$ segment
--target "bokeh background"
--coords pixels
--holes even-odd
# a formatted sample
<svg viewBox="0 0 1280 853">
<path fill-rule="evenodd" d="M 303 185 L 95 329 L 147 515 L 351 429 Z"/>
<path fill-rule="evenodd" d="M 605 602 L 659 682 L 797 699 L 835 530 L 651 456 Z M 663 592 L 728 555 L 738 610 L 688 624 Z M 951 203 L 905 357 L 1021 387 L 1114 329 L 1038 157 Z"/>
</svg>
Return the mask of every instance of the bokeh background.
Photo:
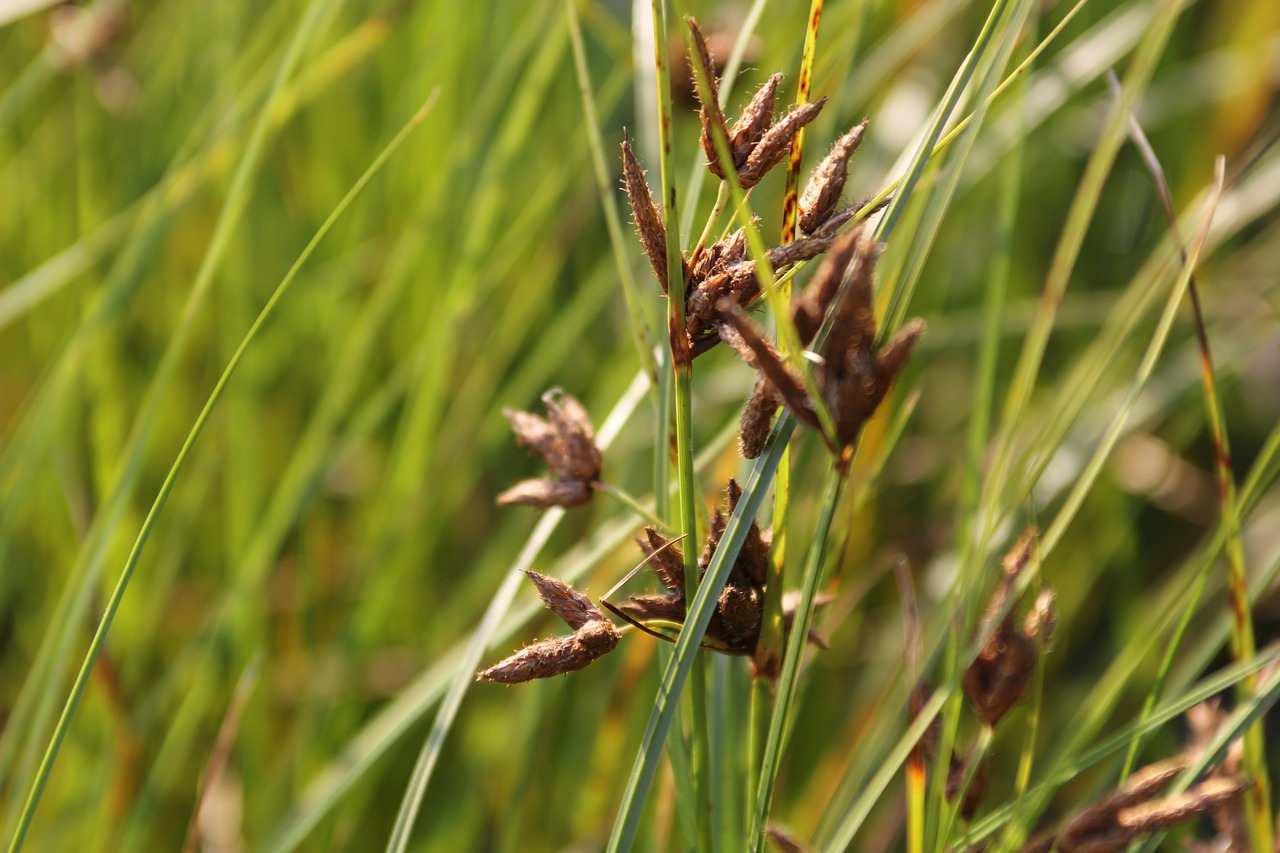
<svg viewBox="0 0 1280 853">
<path fill-rule="evenodd" d="M 27 840 L 29 850 L 378 849 L 389 835 L 416 757 L 465 645 L 538 520 L 535 511 L 494 507 L 500 489 L 541 469 L 510 437 L 502 407 L 532 408 L 552 385 L 578 396 L 600 425 L 632 384 L 640 362 L 601 203 L 623 210 L 616 148 L 626 128 L 657 185 L 650 55 L 624 2 L 575 3 L 610 176 L 604 200 L 595 179 L 565 3 L 102 1 L 0 9 L 0 292 L 0 821 L 8 843 L 56 720 L 145 519 L 205 401 L 263 305 L 348 190 L 424 102 L 431 109 L 319 246 L 244 357 L 158 514 L 50 775 Z M 913 415 L 859 508 L 844 513 L 829 606 L 818 622 L 833 646 L 811 664 L 774 814 L 818 850 L 831 839 L 877 724 L 897 738 L 906 723 L 886 700 L 903 669 L 902 603 L 890 567 L 903 554 L 913 570 L 925 620 L 940 619 L 965 524 L 965 459 L 987 288 L 1004 281 L 994 404 L 997 412 L 1112 95 L 1103 72 L 1124 73 L 1162 4 L 1093 0 L 992 108 L 969 156 L 909 308 L 930 326 L 896 401 L 919 394 Z M 1192 236 L 1216 155 L 1225 155 L 1229 184 L 1198 274 L 1237 476 L 1258 476 L 1244 527 L 1248 568 L 1263 586 L 1280 550 L 1280 502 L 1271 455 L 1280 408 L 1280 114 L 1280 5 L 1264 0 L 1185 1 L 1137 111 Z M 1160 659 L 1133 650 L 1169 583 L 1213 533 L 1220 508 L 1190 309 L 1185 304 L 1150 384 L 1043 574 L 1059 593 L 1061 624 L 1036 708 L 1043 740 L 1053 743 L 1115 659 L 1135 659 L 1101 730 L 1135 718 Z M 573 677 L 514 688 L 478 684 L 467 693 L 427 789 L 411 850 L 601 849 L 648 715 L 663 650 L 631 636 L 616 655 Z M 1134 333 L 1105 332 L 1134 282 L 1177 273 L 1168 227 L 1143 159 L 1127 144 L 1111 169 L 1060 308 L 1028 408 L 1012 431 L 1028 479 L 1000 504 L 1010 526 L 1052 519 L 1133 379 L 1160 306 L 1142 307 Z M 831 100 L 807 135 L 811 157 L 864 115 L 872 120 L 846 196 L 872 195 L 900 170 L 990 9 L 960 0 L 832 0 L 822 18 L 813 93 Z M 599 595 L 639 560 L 627 507 L 601 496 L 565 517 L 533 564 Z M 708 504 L 740 467 L 731 430 L 753 376 L 726 351 L 699 359 L 694 412 Z M 728 112 L 775 69 L 792 98 L 807 16 L 803 3 L 763 5 Z M 655 407 L 639 394 L 606 457 L 605 478 L 642 498 L 653 491 Z M 522 587 L 484 661 L 559 630 Z M 1205 666 L 1221 666 L 1222 580 L 1217 569 L 1191 628 Z M 666 768 L 651 797 L 643 849 L 683 849 Z M 901 783 L 883 794 L 852 850 L 900 846 Z M 753 10 L 746 2 L 689 2 L 724 56 Z M 811 435 L 796 442 L 797 530 L 810 525 L 823 458 Z M 683 187 L 700 154 L 693 102 L 676 95 L 676 173 Z M 666 308 L 628 228 L 625 255 L 652 329 Z M 1015 61 L 1061 21 L 1069 3 L 1035 3 Z M 766 234 L 778 232 L 780 175 L 751 196 Z M 1082 386 L 1071 378 L 1099 339 L 1117 346 Z M 1260 645 L 1280 623 L 1280 600 L 1263 596 L 1256 615 Z M 746 760 L 742 715 L 728 715 L 720 746 Z M 717 661 L 728 695 L 747 689 L 744 661 Z M 1033 438 L 1067 408 L 1068 390 L 1081 395 L 1062 433 L 1039 445 Z M 995 747 L 993 779 L 1009 778 L 1021 741 Z M 1185 732 L 1171 724 L 1152 737 L 1152 756 L 1175 752 Z M 1100 785 L 1084 772 L 1072 802 Z M 191 827 L 200 789 L 207 818 Z"/>
</svg>

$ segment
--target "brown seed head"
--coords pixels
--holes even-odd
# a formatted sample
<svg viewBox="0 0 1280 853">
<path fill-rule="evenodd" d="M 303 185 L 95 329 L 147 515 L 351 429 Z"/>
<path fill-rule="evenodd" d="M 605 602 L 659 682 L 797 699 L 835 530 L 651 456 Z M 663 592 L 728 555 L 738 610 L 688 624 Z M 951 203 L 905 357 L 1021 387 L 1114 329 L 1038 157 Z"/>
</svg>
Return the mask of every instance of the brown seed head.
<svg viewBox="0 0 1280 853">
<path fill-rule="evenodd" d="M 591 601 L 563 582 L 531 570 L 524 572 L 537 587 L 544 604 L 576 631 L 572 634 L 539 641 L 528 646 L 494 666 L 478 673 L 477 679 L 511 684 L 563 674 L 583 668 L 614 649 L 621 635 L 615 627 Z"/>
<path fill-rule="evenodd" d="M 773 417 L 779 405 L 768 382 L 762 378 L 758 380 L 741 416 L 740 429 L 740 452 L 744 459 L 757 459 L 763 450 L 770 432 Z"/>
<path fill-rule="evenodd" d="M 777 91 L 782 78 L 781 73 L 774 73 L 755 93 L 730 131 L 729 139 L 736 169 L 741 169 L 746 163 L 751 152 L 762 140 L 772 124 Z"/>
<path fill-rule="evenodd" d="M 848 161 L 861 142 L 868 120 L 864 120 L 837 141 L 830 152 L 815 170 L 799 202 L 799 225 L 802 233 L 813 234 L 832 216 L 843 192 L 848 173 Z"/>
<path fill-rule="evenodd" d="M 575 630 L 592 621 L 605 620 L 604 615 L 588 598 L 559 580 L 526 568 L 523 572 L 535 585 L 544 604 L 561 618 L 570 628 Z"/>
<path fill-rule="evenodd" d="M 847 465 L 865 423 L 874 415 L 924 329 L 922 321 L 909 321 L 890 344 L 878 353 L 873 349 L 876 336 L 872 288 L 872 270 L 879 246 L 865 229 L 856 229 L 833 241 L 821 237 L 798 241 L 801 253 L 831 249 L 830 257 L 800 297 L 792 314 L 803 343 L 814 340 L 828 313 L 832 313 L 831 330 L 818 361 L 816 383 L 835 426 L 835 436 L 825 436 L 840 465 Z M 818 429 L 817 405 L 810 399 L 804 382 L 783 360 L 736 303 L 726 297 L 717 304 L 720 337 L 763 375 L 776 399 L 789 408 L 799 421 Z M 758 418 L 759 408 L 751 408 L 752 418 Z"/>
<path fill-rule="evenodd" d="M 693 90 L 698 97 L 700 107 L 701 131 L 701 142 L 709 167 L 714 174 L 720 175 L 720 166 L 714 138 L 716 131 L 728 143 L 730 137 L 726 120 L 718 102 L 719 94 L 714 59 L 703 34 L 693 18 L 686 17 L 694 45 L 694 51 L 690 57 Z M 702 90 L 698 83 L 698 70 L 705 79 L 709 96 L 704 100 Z"/>
<path fill-rule="evenodd" d="M 754 145 L 738 173 L 739 183 L 744 190 L 752 188 L 774 167 L 786 156 L 795 137 L 803 127 L 815 119 L 825 105 L 826 97 L 794 107 L 788 114 L 768 129 L 758 143 Z"/>
<path fill-rule="evenodd" d="M 548 414 L 547 418 L 511 409 L 503 409 L 519 443 L 530 448 L 543 457 L 555 478 L 523 481 L 500 495 L 497 502 L 501 505 L 522 504 L 543 507 L 581 505 L 589 500 L 593 483 L 598 480 L 603 458 L 595 443 L 594 432 L 586 411 L 576 399 L 557 389 L 553 389 L 542 396 Z"/>
<path fill-rule="evenodd" d="M 1049 589 L 1042 592 L 1022 625 L 1016 624 L 1016 615 L 1008 600 L 1013 593 L 1015 583 L 1029 561 L 1034 540 L 1034 530 L 1028 530 L 1009 551 L 1002 562 L 1002 581 L 990 599 L 981 631 L 990 635 L 978 655 L 966 671 L 963 682 L 964 688 L 977 712 L 990 725 L 995 726 L 1022 697 L 1038 662 L 1042 647 L 1051 636 L 1053 595 Z"/>
<path fill-rule="evenodd" d="M 670 543 L 674 540 L 665 539 L 653 526 L 645 526 L 646 539 L 638 542 L 647 559 L 651 557 L 649 564 L 653 570 L 668 590 L 682 592 L 684 587 L 684 570 L 683 555 L 681 549 Z"/>
<path fill-rule="evenodd" d="M 476 679 L 511 684 L 551 677 L 582 669 L 615 648 L 620 637 L 615 627 L 609 621 L 597 621 L 586 624 L 575 633 L 537 642 L 528 646 L 494 666 L 478 673 Z"/>
<path fill-rule="evenodd" d="M 1061 853 L 1072 853 L 1121 851 L 1150 833 L 1162 831 L 1196 816 L 1211 812 L 1235 802 L 1249 784 L 1233 778 L 1209 778 L 1185 793 L 1153 800 L 1154 793 L 1185 769 L 1188 763 L 1185 755 L 1144 767 L 1136 772 L 1122 785 L 1068 820 L 1058 832 L 1041 835 L 1022 849 L 1022 853 L 1057 850 Z"/>
<path fill-rule="evenodd" d="M 835 237 L 801 237 L 789 243 L 767 250 L 766 255 L 771 265 L 776 272 L 784 271 L 797 263 L 817 257 L 828 251 L 834 245 Z"/>
<path fill-rule="evenodd" d="M 762 595 L 769 565 L 770 535 L 753 520 L 718 600 L 704 639 L 704 647 L 727 654 L 749 655 L 753 653 L 759 634 L 763 611 Z M 673 546 L 660 551 L 668 541 L 652 528 L 646 528 L 647 539 L 639 542 L 649 562 L 669 591 L 664 595 L 632 595 L 616 609 L 641 625 L 656 620 L 683 623 L 686 614 L 683 592 L 684 571 L 682 555 Z M 717 507 L 712 516 L 707 539 L 700 556 L 699 573 L 704 576 L 727 527 L 728 516 L 735 510 L 742 496 L 742 490 L 735 481 L 729 480 L 727 508 Z"/>
<path fill-rule="evenodd" d="M 589 502 L 592 495 L 591 486 L 586 482 L 577 480 L 531 479 L 520 482 L 501 493 L 495 501 L 501 506 L 523 505 L 543 509 L 580 506 Z"/>
<path fill-rule="evenodd" d="M 634 221 L 644 251 L 649 260 L 664 293 L 668 291 L 668 281 L 666 251 L 666 233 L 664 224 L 641 169 L 628 142 L 625 138 L 622 144 L 624 186 L 626 190 Z"/>
</svg>

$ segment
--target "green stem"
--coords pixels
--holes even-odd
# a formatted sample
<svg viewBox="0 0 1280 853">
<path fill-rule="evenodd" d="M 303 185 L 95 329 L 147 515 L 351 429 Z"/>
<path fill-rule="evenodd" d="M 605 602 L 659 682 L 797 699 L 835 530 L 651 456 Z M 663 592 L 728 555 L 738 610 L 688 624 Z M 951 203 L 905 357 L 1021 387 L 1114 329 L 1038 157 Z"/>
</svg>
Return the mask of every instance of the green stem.
<svg viewBox="0 0 1280 853">
<path fill-rule="evenodd" d="M 697 507 L 698 492 L 693 468 L 694 458 L 692 439 L 692 359 L 685 318 L 686 283 L 683 272 L 672 134 L 672 111 L 666 38 L 661 37 L 666 31 L 661 0 L 652 0 L 651 8 L 655 40 L 654 65 L 656 78 L 660 136 L 660 169 L 666 242 L 668 294 L 668 338 L 675 392 L 676 462 L 679 491 L 679 517 L 675 526 L 687 539 L 683 550 L 685 569 L 685 601 L 693 600 L 698 588 Z M 696 662 L 690 693 L 691 734 L 691 754 L 696 797 L 699 804 L 698 843 L 700 850 L 711 850 L 712 804 L 712 782 L 708 758 L 709 740 L 707 731 L 705 671 Z"/>
<path fill-rule="evenodd" d="M 753 852 L 763 849 L 765 827 L 772 803 L 772 798 L 790 713 L 798 684 L 800 667 L 812 619 L 815 598 L 821 583 L 832 523 L 845 481 L 844 472 L 834 464 L 828 474 L 819 516 L 804 573 L 802 594 L 793 618 L 781 674 L 777 684 L 775 704 L 761 765 L 759 786 L 754 805 L 750 838 Z"/>
<path fill-rule="evenodd" d="M 641 814 L 659 762 L 661 751 L 674 718 L 677 702 L 691 670 L 715 607 L 716 601 L 763 501 L 781 455 L 795 428 L 795 423 L 785 411 L 779 418 L 761 456 L 756 461 L 744 484 L 742 498 L 729 518 L 723 535 L 695 597 L 689 603 L 684 626 L 676 640 L 675 649 L 665 669 L 636 760 L 631 771 L 607 849 L 611 853 L 630 850 L 638 832 Z"/>
</svg>

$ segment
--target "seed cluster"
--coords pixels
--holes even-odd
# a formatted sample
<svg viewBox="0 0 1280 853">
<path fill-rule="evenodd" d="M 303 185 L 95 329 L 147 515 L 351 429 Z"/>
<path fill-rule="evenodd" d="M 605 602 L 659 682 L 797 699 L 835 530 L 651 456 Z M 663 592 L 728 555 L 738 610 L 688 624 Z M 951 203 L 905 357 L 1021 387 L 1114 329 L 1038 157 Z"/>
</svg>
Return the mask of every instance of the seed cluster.
<svg viewBox="0 0 1280 853">
<path fill-rule="evenodd" d="M 1030 561 L 1035 540 L 1035 529 L 1028 529 L 1002 559 L 1000 584 L 989 600 L 979 634 L 988 638 L 963 676 L 963 686 L 974 710 L 986 725 L 994 728 L 1024 695 L 1036 667 L 1052 637 L 1054 593 L 1046 588 L 1037 598 L 1020 627 L 1017 622 L 1016 584 Z M 960 798 L 957 808 L 963 818 L 970 819 L 976 814 L 987 792 L 988 777 L 986 764 L 974 744 L 966 756 L 952 749 L 948 762 L 945 792 L 950 802 Z M 917 757 L 922 763 L 931 764 L 936 760 L 939 749 L 941 720 L 935 718 L 925 732 L 917 748 Z M 921 684 L 912 695 L 910 710 L 913 718 L 920 713 L 931 691 L 928 685 Z"/>
<path fill-rule="evenodd" d="M 577 506 L 588 503 L 602 466 L 602 456 L 595 444 L 594 432 L 586 411 L 576 399 L 553 388 L 541 397 L 549 413 L 546 419 L 527 412 L 505 409 L 503 413 L 510 423 L 519 443 L 532 449 L 544 458 L 555 477 L 525 480 L 503 492 L 496 501 L 500 505 L 528 505 L 540 508 Z"/>
<path fill-rule="evenodd" d="M 618 630 L 591 601 L 568 585 L 554 578 L 526 569 L 525 574 L 534 582 L 545 605 L 554 612 L 573 630 L 572 634 L 535 642 L 497 664 L 478 673 L 476 679 L 511 684 L 556 676 L 583 668 L 614 649 L 620 638 Z"/>
<path fill-rule="evenodd" d="M 761 628 L 770 557 L 770 534 L 753 521 L 717 602 L 703 640 L 704 648 L 734 655 L 754 655 Z M 634 594 L 618 606 L 605 604 L 627 622 L 647 628 L 657 625 L 682 626 L 686 613 L 684 564 L 682 551 L 653 527 L 646 527 L 646 538 L 637 541 L 654 572 L 667 590 L 664 594 Z M 714 510 L 707 539 L 698 561 L 699 575 L 704 575 L 725 532 L 728 516 L 734 512 L 742 495 L 742 489 L 731 478 L 727 490 L 727 508 Z M 784 624 L 788 624 L 784 599 Z"/>
<path fill-rule="evenodd" d="M 1156 799 L 1155 794 L 1190 765 L 1190 757 L 1185 755 L 1148 765 L 1137 771 L 1118 787 L 1067 820 L 1058 830 L 1038 836 L 1022 848 L 1021 853 L 1049 853 L 1054 850 L 1064 853 L 1118 853 L 1128 848 L 1131 843 L 1200 815 L 1211 813 L 1237 802 L 1249 784 L 1238 779 L 1217 777 L 1207 779 L 1184 793 Z"/>
<path fill-rule="evenodd" d="M 752 459 L 761 453 L 770 422 L 779 405 L 786 405 L 799 421 L 821 431 L 820 405 L 830 414 L 835 434 L 822 434 L 840 464 L 848 465 L 862 428 L 878 408 L 924 330 L 923 322 L 915 319 L 904 326 L 889 344 L 877 352 L 872 282 L 877 245 L 866 228 L 856 228 L 842 236 L 793 309 L 792 319 L 802 346 L 812 345 L 826 317 L 831 317 L 829 334 L 816 365 L 817 399 L 808 392 L 802 379 L 785 361 L 738 305 L 723 299 L 719 304 L 719 336 L 762 374 L 742 416 L 741 449 L 744 456 Z"/>
<path fill-rule="evenodd" d="M 750 100 L 737 121 L 730 128 L 718 104 L 719 85 L 714 60 L 697 24 L 690 19 L 696 62 L 710 87 L 710 96 L 700 102 L 701 142 L 711 174 L 728 181 L 730 173 L 716 150 L 715 138 L 726 141 L 737 183 L 745 190 L 753 187 L 785 158 L 800 130 L 820 114 L 826 99 L 796 106 L 776 121 L 773 112 L 782 75 L 772 75 Z M 694 358 L 719 343 L 724 326 L 720 306 L 726 302 L 746 309 L 762 294 L 756 261 L 747 256 L 744 232 L 740 228 L 708 246 L 698 246 L 680 258 L 685 287 L 686 331 Z M 831 249 L 841 228 L 865 208 L 865 203 L 839 206 L 848 174 L 848 162 L 862 140 L 867 123 L 865 119 L 840 138 L 813 173 L 799 201 L 800 237 L 792 242 L 766 250 L 765 257 L 771 269 L 778 275 Z M 666 235 L 663 219 L 628 140 L 622 142 L 623 180 L 641 245 L 664 292 L 669 292 L 666 253 Z"/>
</svg>

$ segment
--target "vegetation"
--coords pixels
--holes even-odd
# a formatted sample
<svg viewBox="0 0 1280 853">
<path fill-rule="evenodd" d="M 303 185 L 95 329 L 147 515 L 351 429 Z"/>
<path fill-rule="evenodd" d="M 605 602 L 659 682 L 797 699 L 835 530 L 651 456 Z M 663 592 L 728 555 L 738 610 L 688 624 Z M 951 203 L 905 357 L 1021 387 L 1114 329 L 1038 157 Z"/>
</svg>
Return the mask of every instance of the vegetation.
<svg viewBox="0 0 1280 853">
<path fill-rule="evenodd" d="M 1273 587 L 1280 564 L 1280 361 L 1277 332 L 1280 177 L 1275 63 L 1280 7 L 1266 2 L 960 2 L 726 3 L 348 3 L 98 2 L 0 13 L 0 568 L 0 829 L 12 849 L 744 850 L 1182 849 L 1215 836 L 1248 850 L 1274 847 L 1277 735 L 1262 724 L 1280 692 Z"/>
</svg>

